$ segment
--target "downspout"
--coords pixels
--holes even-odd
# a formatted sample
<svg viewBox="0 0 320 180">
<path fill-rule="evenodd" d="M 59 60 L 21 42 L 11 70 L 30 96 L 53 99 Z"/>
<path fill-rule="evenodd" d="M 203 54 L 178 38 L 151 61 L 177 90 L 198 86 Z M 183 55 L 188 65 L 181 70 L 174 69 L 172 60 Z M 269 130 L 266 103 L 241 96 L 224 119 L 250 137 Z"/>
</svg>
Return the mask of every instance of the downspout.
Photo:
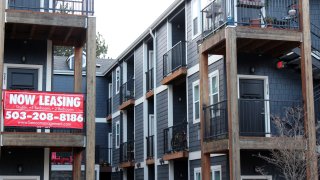
<svg viewBox="0 0 320 180">
<path fill-rule="evenodd" d="M 149 32 L 153 40 L 153 62 L 154 68 L 153 75 L 154 79 L 153 83 L 154 91 L 154 121 L 156 124 L 157 120 L 157 98 L 156 100 L 157 94 L 157 83 L 156 74 L 157 70 L 156 57 L 157 52 L 156 45 L 156 34 L 153 34 L 152 29 L 149 29 Z M 154 149 L 155 169 L 155 180 L 156 180 L 158 179 L 157 168 L 158 170 L 157 161 L 158 154 L 157 149 L 157 126 L 155 123 L 154 134 Z"/>
</svg>

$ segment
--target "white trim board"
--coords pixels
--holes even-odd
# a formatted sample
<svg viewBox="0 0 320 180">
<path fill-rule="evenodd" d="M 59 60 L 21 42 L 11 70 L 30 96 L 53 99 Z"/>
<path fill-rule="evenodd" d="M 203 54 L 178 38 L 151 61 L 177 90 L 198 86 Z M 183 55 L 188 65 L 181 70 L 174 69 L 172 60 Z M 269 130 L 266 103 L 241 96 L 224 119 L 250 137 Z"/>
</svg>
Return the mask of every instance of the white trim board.
<svg viewBox="0 0 320 180">
<path fill-rule="evenodd" d="M 209 66 L 214 63 L 224 58 L 222 57 L 224 56 L 218 55 L 210 55 L 212 56 L 208 57 L 208 64 Z M 188 69 L 187 74 L 188 77 L 198 72 L 199 72 L 199 63 L 197 64 L 192 67 Z"/>
<path fill-rule="evenodd" d="M 40 180 L 40 176 L 0 176 L 0 180 L 15 180 L 19 179 L 20 180 Z"/>
<path fill-rule="evenodd" d="M 136 100 L 135 101 L 135 106 L 137 106 L 144 102 L 145 100 L 145 95 L 143 95 L 143 96 Z"/>
<path fill-rule="evenodd" d="M 120 111 L 116 111 L 116 112 L 112 114 L 112 119 L 117 117 L 120 116 Z"/>
<path fill-rule="evenodd" d="M 241 176 L 241 180 L 246 179 L 250 179 L 257 180 L 255 179 L 267 180 L 265 179 L 270 180 L 272 180 L 272 175 L 243 175 L 245 176 Z"/>
<path fill-rule="evenodd" d="M 196 160 L 201 160 L 201 151 L 196 151 L 192 152 L 189 152 L 189 161 Z M 227 154 L 210 154 L 210 157 L 215 157 L 224 156 Z"/>
<path fill-rule="evenodd" d="M 106 118 L 95 118 L 95 122 L 98 123 L 107 123 Z"/>
</svg>

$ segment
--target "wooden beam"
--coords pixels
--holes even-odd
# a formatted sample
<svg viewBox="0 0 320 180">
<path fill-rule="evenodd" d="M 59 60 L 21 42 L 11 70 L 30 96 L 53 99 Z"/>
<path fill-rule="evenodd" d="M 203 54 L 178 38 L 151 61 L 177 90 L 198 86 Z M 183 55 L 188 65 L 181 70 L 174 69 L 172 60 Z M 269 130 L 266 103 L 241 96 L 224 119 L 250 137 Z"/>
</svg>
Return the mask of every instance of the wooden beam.
<svg viewBox="0 0 320 180">
<path fill-rule="evenodd" d="M 75 28 L 70 28 L 64 39 L 64 43 L 67 43 L 74 29 Z"/>
<path fill-rule="evenodd" d="M 12 27 L 11 38 L 14 39 L 16 35 L 17 24 L 13 24 L 12 26 L 14 27 Z"/>
<path fill-rule="evenodd" d="M 222 42 L 223 41 L 225 40 L 225 30 L 223 29 L 210 36 L 201 43 L 201 48 L 199 52 L 199 54 L 205 53 L 206 52 Z"/>
<path fill-rule="evenodd" d="M 210 154 L 208 153 L 204 153 L 205 151 L 204 146 L 205 130 L 207 122 L 205 121 L 209 121 L 209 118 L 205 118 L 205 117 L 209 117 L 207 112 L 203 111 L 204 107 L 210 106 L 209 105 L 209 87 L 208 82 L 209 84 L 208 71 L 208 54 L 206 53 L 200 53 L 200 105 L 200 126 L 201 146 L 201 167 L 202 179 L 205 180 L 210 180 L 211 163 L 210 162 Z M 202 48 L 206 48 L 201 45 L 200 50 L 202 52 L 203 52 Z"/>
<path fill-rule="evenodd" d="M 168 154 L 164 154 L 163 156 L 163 160 L 166 161 L 178 159 L 188 158 L 189 156 L 189 152 L 187 151 L 176 151 L 178 152 L 173 152 Z"/>
<path fill-rule="evenodd" d="M 215 140 L 208 142 L 204 143 L 203 148 L 204 146 L 203 150 L 204 148 L 204 153 L 223 153 L 221 152 L 225 153 L 228 152 L 229 148 L 229 143 L 228 139 L 223 139 L 219 140 Z"/>
<path fill-rule="evenodd" d="M 48 36 L 48 39 L 52 39 L 52 37 L 55 31 L 56 27 L 57 26 L 52 26 L 50 29 Z"/>
<path fill-rule="evenodd" d="M 86 141 L 87 139 L 86 148 L 86 178 L 84 178 L 88 180 L 95 179 L 95 120 L 96 108 L 95 110 L 96 104 L 96 17 L 88 17 L 87 21 L 88 26 L 87 27 L 87 54 L 86 52 L 87 57 L 86 61 L 87 77 L 87 91 L 86 118 L 87 116 L 86 122 L 87 136 Z"/>
<path fill-rule="evenodd" d="M 182 77 L 186 76 L 187 74 L 187 69 L 186 67 L 182 67 L 178 69 L 173 72 L 167 76 L 162 79 L 164 80 L 161 80 L 161 84 L 163 85 L 167 85 L 171 83 L 173 81 Z"/>
<path fill-rule="evenodd" d="M 36 29 L 36 25 L 32 25 L 30 32 L 29 39 L 33 39 L 34 34 Z"/>
<path fill-rule="evenodd" d="M 240 137 L 240 149 L 257 150 L 263 150 L 282 149 L 291 149 L 304 150 L 306 146 L 306 142 L 305 138 L 300 138 L 280 137 Z"/>
<path fill-rule="evenodd" d="M 238 87 L 237 76 L 237 41 L 236 30 L 232 27 L 227 27 L 226 30 L 226 65 L 227 87 L 228 121 L 229 143 L 229 163 L 230 179 L 239 180 L 241 175 L 240 162 L 239 125 L 238 110 L 238 96 L 237 91 Z"/>
<path fill-rule="evenodd" d="M 316 151 L 317 151 L 316 138 L 315 120 L 314 107 L 313 81 L 312 67 L 311 46 L 310 18 L 309 1 L 303 0 L 299 0 L 300 23 L 300 27 L 302 30 L 303 40 L 301 44 L 301 70 L 302 90 L 304 106 L 304 121 L 305 135 L 307 139 L 306 156 L 307 160 L 307 180 L 314 180 L 318 179 L 318 157 Z"/>
<path fill-rule="evenodd" d="M 5 32 L 5 15 L 6 1 L 1 1 L 0 4 L 0 39 L 0 80 L 0 94 L 2 94 L 3 80 L 2 82 L 3 77 L 3 73 L 4 55 L 4 50 Z M 0 103 L 0 112 L 2 115 L 2 103 Z M 0 139 L 0 144 L 2 145 L 3 143 L 1 142 L 2 140 L 1 136 Z M 2 102 L 2 96 L 0 96 L 0 102 Z M 1 133 L 3 130 L 1 126 L 1 128 Z M 0 147 L 0 154 L 1 152 L 1 145 Z"/>
<path fill-rule="evenodd" d="M 74 148 L 73 151 L 73 169 L 72 174 L 73 180 L 81 180 L 81 169 L 82 153 L 82 149 L 76 148 Z"/>
</svg>

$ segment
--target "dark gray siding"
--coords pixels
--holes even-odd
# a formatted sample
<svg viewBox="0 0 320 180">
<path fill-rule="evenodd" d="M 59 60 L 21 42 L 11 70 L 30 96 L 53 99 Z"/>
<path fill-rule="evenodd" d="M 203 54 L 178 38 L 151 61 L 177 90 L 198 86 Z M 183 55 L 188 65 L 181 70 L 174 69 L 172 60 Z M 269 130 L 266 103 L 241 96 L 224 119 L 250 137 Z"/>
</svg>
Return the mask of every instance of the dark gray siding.
<svg viewBox="0 0 320 180">
<path fill-rule="evenodd" d="M 119 111 L 118 106 L 119 108 L 120 98 L 120 90 L 118 94 L 116 94 L 116 68 L 114 68 L 113 72 L 112 70 L 113 77 L 112 75 L 113 81 L 112 79 L 113 85 L 113 94 L 112 92 L 113 96 L 112 103 L 113 104 L 112 109 L 112 111 L 113 113 Z"/>
<path fill-rule="evenodd" d="M 193 90 L 192 83 L 199 79 L 199 72 L 196 73 L 188 77 L 188 99 L 189 107 L 188 105 L 189 121 L 189 139 L 190 151 L 196 151 L 200 150 L 200 130 L 199 132 L 200 125 L 199 123 L 195 124 L 193 124 Z M 222 59 L 215 62 L 209 66 L 209 74 L 217 70 L 219 71 L 219 100 L 221 101 L 226 100 L 226 96 L 225 89 L 226 84 L 225 81 L 226 81 L 225 76 L 225 67 L 224 60 Z"/>
<path fill-rule="evenodd" d="M 50 180 L 72 180 L 72 171 L 51 171 L 50 174 Z M 81 180 L 84 180 L 85 178 L 85 173 L 86 172 L 82 171 L 81 176 Z"/>
<path fill-rule="evenodd" d="M 156 40 L 157 52 L 156 56 L 157 60 L 156 67 L 157 73 L 156 71 L 156 76 L 157 88 L 160 84 L 161 86 L 161 81 L 163 78 L 163 56 L 167 51 L 167 26 L 168 25 L 164 24 L 157 30 L 156 34 L 157 36 Z"/>
<path fill-rule="evenodd" d="M 222 180 L 229 179 L 229 170 L 228 160 L 227 156 L 217 156 L 219 157 L 215 157 L 211 158 L 211 166 L 221 165 Z M 197 168 L 201 167 L 201 161 L 200 159 L 198 160 L 194 160 L 190 161 L 190 180 L 193 180 L 194 178 L 194 169 Z"/>
<path fill-rule="evenodd" d="M 158 168 L 158 180 L 163 180 L 167 179 L 165 180 L 169 179 L 169 165 L 160 165 L 156 168 Z"/>
<path fill-rule="evenodd" d="M 6 148 L 2 148 L 1 151 L 0 171 L 0 175 L 19 175 L 40 176 L 41 180 L 43 180 L 44 164 L 44 149 L 38 148 L 12 148 L 8 149 Z M 17 167 L 18 165 L 22 165 L 23 170 L 22 174 L 17 172 Z"/>
<path fill-rule="evenodd" d="M 4 61 L 5 63 L 22 64 L 21 59 L 22 55 L 26 57 L 26 64 L 42 65 L 43 67 L 43 85 L 42 88 L 44 92 L 46 89 L 46 73 L 47 51 L 47 41 L 43 41 L 25 40 L 27 41 L 19 40 L 11 40 L 7 39 L 5 40 Z"/>
<path fill-rule="evenodd" d="M 143 96 L 143 47 L 141 44 L 135 51 L 134 59 L 135 67 L 135 99 L 138 99 Z"/>
<path fill-rule="evenodd" d="M 138 168 L 140 169 L 135 169 L 135 180 L 144 180 L 144 169 L 142 168 Z"/>
<path fill-rule="evenodd" d="M 158 153 L 158 158 L 160 158 L 163 156 L 164 152 L 164 145 L 163 147 L 164 139 L 163 130 L 168 127 L 168 97 L 167 90 L 165 90 L 157 95 L 157 147 L 156 149 Z"/>
<path fill-rule="evenodd" d="M 120 154 L 120 148 L 116 148 L 116 139 L 115 141 L 116 135 L 116 122 L 120 121 L 120 130 L 121 128 L 120 135 L 120 145 L 122 141 L 122 124 L 120 120 L 121 118 L 122 117 L 118 116 L 112 119 L 112 129 L 113 139 L 112 137 L 113 141 L 113 150 L 112 157 L 113 155 L 112 162 L 113 162 L 112 165 L 113 167 L 117 167 L 119 165 L 120 157 L 119 158 Z"/>
<path fill-rule="evenodd" d="M 143 132 L 144 128 L 143 123 L 143 115 L 144 111 L 143 108 L 143 104 L 141 104 L 135 107 L 135 161 L 138 162 L 143 162 L 144 160 L 144 142 L 145 138 Z"/>
<path fill-rule="evenodd" d="M 96 164 L 99 164 L 101 160 L 109 160 L 107 155 L 108 155 L 109 152 L 107 148 L 108 148 L 108 144 L 109 142 L 108 137 L 108 133 L 110 133 L 112 129 L 111 128 L 111 123 L 96 123 L 96 134 L 95 132 L 96 138 Z"/>
<path fill-rule="evenodd" d="M 108 84 L 105 77 L 96 77 L 96 117 L 99 118 L 105 118 L 106 116 L 106 102 L 108 98 L 108 92 L 107 94 Z M 73 92 L 74 88 L 73 86 L 74 82 L 74 76 L 70 75 L 59 75 L 55 74 L 53 77 L 53 85 L 52 90 L 56 92 Z M 83 76 L 82 81 L 82 92 L 86 93 L 86 80 L 85 76 Z"/>
<path fill-rule="evenodd" d="M 114 180 L 122 180 L 123 178 L 123 172 L 113 172 L 111 176 L 111 179 Z"/>
</svg>

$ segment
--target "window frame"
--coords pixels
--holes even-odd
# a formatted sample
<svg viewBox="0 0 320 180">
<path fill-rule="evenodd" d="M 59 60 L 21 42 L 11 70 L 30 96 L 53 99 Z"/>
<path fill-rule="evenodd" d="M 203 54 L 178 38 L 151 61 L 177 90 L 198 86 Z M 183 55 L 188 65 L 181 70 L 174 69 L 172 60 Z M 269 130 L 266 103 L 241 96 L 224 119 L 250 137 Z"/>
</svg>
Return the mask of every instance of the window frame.
<svg viewBox="0 0 320 180">
<path fill-rule="evenodd" d="M 201 24 L 200 24 L 202 19 L 201 16 L 201 0 L 192 0 L 191 3 L 191 19 L 192 35 L 192 39 L 194 39 L 199 36 L 202 30 L 201 29 Z M 198 23 L 197 25 L 198 31 L 195 35 L 194 28 L 194 19 L 197 18 L 198 18 Z M 196 7 L 197 11 L 197 16 L 194 17 L 194 5 L 196 5 L 199 7 Z M 197 3 L 193 2 L 196 1 L 197 1 Z"/>
<path fill-rule="evenodd" d="M 117 67 L 116 70 L 115 81 L 116 87 L 115 85 L 116 93 L 117 95 L 120 91 L 120 81 L 121 77 L 120 79 L 121 75 L 121 72 L 120 67 Z"/>
<path fill-rule="evenodd" d="M 115 145 L 116 149 L 120 148 L 120 140 L 121 142 L 120 137 L 121 130 L 120 121 L 118 121 L 117 120 L 116 125 L 115 132 L 116 130 L 115 135 L 116 135 L 115 138 L 115 143 L 116 141 Z M 118 125 L 119 127 L 119 132 L 118 129 Z M 119 135 L 119 139 L 118 141 L 118 137 Z"/>
<path fill-rule="evenodd" d="M 197 80 L 193 82 L 192 85 L 192 98 L 193 114 L 193 124 L 198 123 L 200 122 L 200 85 L 199 80 Z M 198 86 L 198 90 L 199 94 L 198 93 L 199 98 L 198 96 L 198 101 L 195 101 L 195 87 Z M 196 108 L 197 108 L 195 104 L 198 102 L 199 104 L 199 116 L 197 119 L 196 116 Z"/>
<path fill-rule="evenodd" d="M 209 74 L 209 87 L 210 85 L 209 91 L 210 105 L 212 105 L 216 103 L 220 102 L 220 90 L 219 86 L 220 86 L 219 70 L 217 70 L 213 71 L 213 72 Z M 211 92 L 213 91 L 212 84 L 212 80 L 215 76 L 216 78 L 217 88 L 217 92 L 215 93 Z M 218 98 L 217 102 L 214 103 L 213 100 L 213 96 L 216 95 L 218 96 Z"/>
<path fill-rule="evenodd" d="M 211 173 L 211 179 L 214 180 L 215 180 L 214 177 L 214 173 L 215 171 L 219 171 L 220 173 L 220 180 L 222 180 L 222 170 L 221 165 L 214 165 L 216 166 L 212 166 L 210 167 Z M 192 179 L 197 180 L 196 178 L 196 174 L 200 173 L 198 174 L 200 174 L 200 179 L 202 179 L 201 168 L 202 167 L 198 167 L 194 168 L 194 178 Z"/>
</svg>

